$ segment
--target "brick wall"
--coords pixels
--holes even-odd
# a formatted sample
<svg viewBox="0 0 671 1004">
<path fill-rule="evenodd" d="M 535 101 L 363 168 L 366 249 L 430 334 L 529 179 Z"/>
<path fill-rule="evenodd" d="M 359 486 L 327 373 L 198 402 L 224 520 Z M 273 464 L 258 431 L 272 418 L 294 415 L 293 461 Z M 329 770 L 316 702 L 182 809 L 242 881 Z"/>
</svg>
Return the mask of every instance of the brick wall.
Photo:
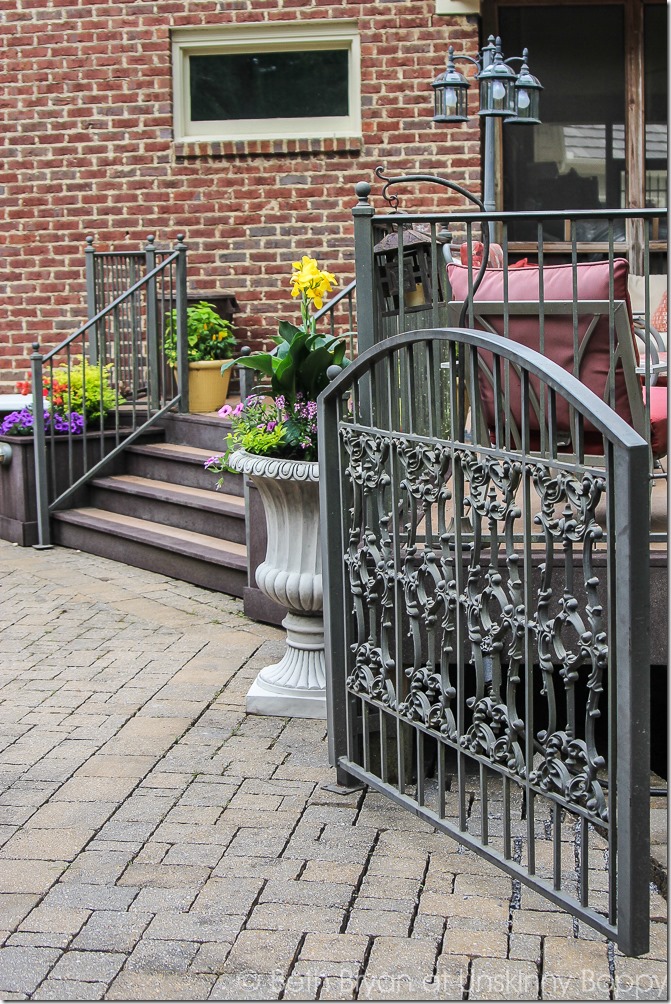
<svg viewBox="0 0 671 1004">
<path fill-rule="evenodd" d="M 373 169 L 383 163 L 391 174 L 412 171 L 443 174 L 479 191 L 479 135 L 476 121 L 451 128 L 433 124 L 431 81 L 444 66 L 448 44 L 473 53 L 477 47 L 476 19 L 436 17 L 435 1 L 340 3 L 323 0 L 202 0 L 73 4 L 65 0 L 0 0 L 4 29 L 0 38 L 0 132 L 4 138 L 0 171 L 0 203 L 4 209 L 4 247 L 0 261 L 0 392 L 9 392 L 26 371 L 31 341 L 50 347 L 85 320 L 83 243 L 90 233 L 98 250 L 140 249 L 150 232 L 165 247 L 183 230 L 189 249 L 190 286 L 194 291 L 218 289 L 238 297 L 238 337 L 257 346 L 273 332 L 278 315 L 293 319 L 287 279 L 291 261 L 301 253 L 312 253 L 344 283 L 353 277 L 351 212 L 356 181 L 374 182 Z M 362 141 L 288 141 L 180 146 L 172 142 L 171 27 L 294 20 L 299 10 L 301 19 L 357 18 L 362 41 Z M 408 208 L 437 208 L 434 192 Z M 374 184 L 374 202 L 380 209 L 379 183 Z"/>
</svg>

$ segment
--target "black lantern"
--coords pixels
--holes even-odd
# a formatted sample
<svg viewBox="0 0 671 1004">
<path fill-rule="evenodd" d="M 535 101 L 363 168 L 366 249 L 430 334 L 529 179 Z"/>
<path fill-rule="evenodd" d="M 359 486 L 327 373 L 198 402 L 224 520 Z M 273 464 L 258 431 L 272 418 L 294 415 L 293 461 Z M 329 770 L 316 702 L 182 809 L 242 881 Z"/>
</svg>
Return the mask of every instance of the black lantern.
<svg viewBox="0 0 671 1004">
<path fill-rule="evenodd" d="M 519 123 L 540 124 L 539 111 L 540 93 L 542 86 L 536 77 L 530 73 L 528 65 L 528 49 L 523 49 L 523 62 L 520 68 L 515 85 L 515 104 L 516 112 L 513 117 L 505 119 L 506 123 L 521 124 Z"/>
<path fill-rule="evenodd" d="M 480 83 L 480 116 L 499 116 L 507 118 L 515 114 L 516 110 L 515 97 L 515 85 L 517 77 L 515 72 L 503 59 L 500 45 L 501 41 L 498 37 L 492 62 L 476 76 Z"/>
<path fill-rule="evenodd" d="M 454 49 L 451 45 L 448 49 L 447 69 L 433 82 L 435 107 L 434 122 L 462 122 L 467 121 L 467 93 L 470 85 L 463 74 L 456 69 L 454 58 Z"/>
<path fill-rule="evenodd" d="M 404 312 L 416 311 L 432 307 L 431 258 L 431 235 L 418 227 L 411 228 L 399 223 L 399 228 L 388 234 L 374 247 L 376 270 L 376 281 L 381 302 L 383 316 L 397 316 L 400 310 L 399 255 L 399 236 L 398 229 L 402 228 L 403 255 L 401 273 Z"/>
</svg>

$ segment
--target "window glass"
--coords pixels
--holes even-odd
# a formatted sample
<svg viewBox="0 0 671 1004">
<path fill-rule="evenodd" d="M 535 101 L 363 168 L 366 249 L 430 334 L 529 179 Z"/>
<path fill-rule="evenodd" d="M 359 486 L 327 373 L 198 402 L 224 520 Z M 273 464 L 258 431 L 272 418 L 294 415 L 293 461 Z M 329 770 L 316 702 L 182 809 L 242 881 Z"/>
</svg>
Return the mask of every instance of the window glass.
<svg viewBox="0 0 671 1004">
<path fill-rule="evenodd" d="M 541 125 L 503 125 L 505 210 L 580 209 L 620 206 L 620 184 L 624 163 L 624 118 L 625 100 L 623 24 L 623 8 L 619 4 L 499 8 L 499 24 L 506 54 L 520 55 L 524 46 L 530 50 L 530 68 L 543 85 L 540 102 Z M 547 234 L 562 240 L 562 234 Z"/>
<path fill-rule="evenodd" d="M 174 100 L 173 105 L 174 134 L 176 142 L 285 140 L 351 138 L 358 144 L 361 136 L 361 82 L 359 33 L 356 21 L 298 19 L 282 22 L 176 28 L 171 32 Z"/>
<path fill-rule="evenodd" d="M 302 51 L 261 51 L 254 53 L 202 55 L 191 55 L 189 62 L 191 121 L 329 117 L 349 115 L 348 89 L 349 53 L 346 49 L 332 50 L 318 49 Z"/>
</svg>

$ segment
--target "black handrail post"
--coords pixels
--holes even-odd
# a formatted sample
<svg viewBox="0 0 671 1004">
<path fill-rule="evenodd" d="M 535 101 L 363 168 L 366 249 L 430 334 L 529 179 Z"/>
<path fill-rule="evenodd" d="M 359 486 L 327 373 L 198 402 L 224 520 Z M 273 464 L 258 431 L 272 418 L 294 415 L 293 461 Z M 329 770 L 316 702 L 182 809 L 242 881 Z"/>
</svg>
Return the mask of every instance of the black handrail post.
<svg viewBox="0 0 671 1004">
<path fill-rule="evenodd" d="M 179 399 L 179 412 L 183 414 L 189 413 L 188 373 L 187 305 L 186 246 L 183 242 L 184 234 L 178 234 L 175 250 L 178 254 L 176 265 L 176 336 L 177 358 L 177 379 Z"/>
<path fill-rule="evenodd" d="M 245 367 L 239 367 L 240 391 L 241 402 L 246 403 L 247 399 L 252 395 L 254 387 L 254 373 Z M 243 346 L 239 354 L 244 357 L 251 355 L 251 350 L 249 346 Z"/>
<path fill-rule="evenodd" d="M 366 182 L 360 182 L 354 188 L 359 201 L 353 208 L 356 275 L 357 301 L 357 328 L 358 350 L 360 354 L 378 341 L 377 323 L 375 271 L 374 264 L 374 247 L 372 221 L 374 210 L 368 200 L 372 187 Z"/>
<path fill-rule="evenodd" d="M 159 407 L 160 375 L 159 364 L 159 349 L 157 319 L 156 280 L 153 276 L 146 284 L 146 314 L 147 336 L 148 376 L 148 398 L 150 411 L 155 410 Z M 154 236 L 149 234 L 145 248 L 145 273 L 150 273 L 156 268 L 156 250 L 154 246 Z"/>
<path fill-rule="evenodd" d="M 34 455 L 38 540 L 37 549 L 46 549 L 51 548 L 47 482 L 46 445 L 44 414 L 44 400 L 42 392 L 43 372 L 43 357 L 39 350 L 39 343 L 35 342 L 32 347 L 33 351 L 30 357 L 32 382 Z"/>
<path fill-rule="evenodd" d="M 86 237 L 85 262 L 86 295 L 87 307 L 87 317 L 89 321 L 98 311 L 96 296 L 95 253 L 92 236 Z M 93 326 L 89 330 L 88 348 L 89 354 L 89 361 L 93 366 L 98 362 L 97 326 Z"/>
</svg>

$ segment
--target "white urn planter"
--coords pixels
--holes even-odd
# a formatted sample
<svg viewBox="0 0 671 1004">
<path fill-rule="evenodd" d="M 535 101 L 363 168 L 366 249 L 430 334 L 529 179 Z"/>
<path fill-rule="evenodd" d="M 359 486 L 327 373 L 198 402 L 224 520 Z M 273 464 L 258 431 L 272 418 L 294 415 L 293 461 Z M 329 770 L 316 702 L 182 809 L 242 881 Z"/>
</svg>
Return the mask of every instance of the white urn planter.
<svg viewBox="0 0 671 1004">
<path fill-rule="evenodd" d="M 229 457 L 229 468 L 248 476 L 259 491 L 264 506 L 267 528 L 267 547 L 265 559 L 256 570 L 256 584 L 265 595 L 288 610 L 282 624 L 286 631 L 286 650 L 281 661 L 262 668 L 247 695 L 246 710 L 252 714 L 326 719 L 323 601 L 320 530 L 318 463 L 262 457 L 238 450 Z"/>
</svg>

